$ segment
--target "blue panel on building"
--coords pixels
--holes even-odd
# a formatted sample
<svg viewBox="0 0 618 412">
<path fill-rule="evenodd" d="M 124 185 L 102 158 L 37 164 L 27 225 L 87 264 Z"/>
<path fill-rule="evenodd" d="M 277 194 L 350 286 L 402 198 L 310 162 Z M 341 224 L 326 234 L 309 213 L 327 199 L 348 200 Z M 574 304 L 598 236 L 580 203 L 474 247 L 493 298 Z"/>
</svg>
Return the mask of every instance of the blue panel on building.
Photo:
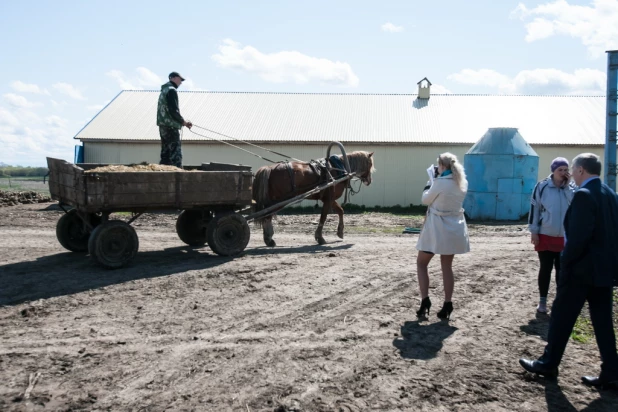
<svg viewBox="0 0 618 412">
<path fill-rule="evenodd" d="M 538 155 L 522 137 L 515 128 L 491 128 L 466 154 L 464 158 L 464 165 L 469 183 L 468 193 L 464 203 L 465 212 L 471 219 L 488 220 L 518 220 L 528 212 L 530 196 L 537 182 Z"/>
<path fill-rule="evenodd" d="M 84 155 L 83 146 L 79 145 L 76 145 L 75 147 L 74 158 L 74 163 L 77 164 L 79 163 L 83 163 Z"/>
</svg>

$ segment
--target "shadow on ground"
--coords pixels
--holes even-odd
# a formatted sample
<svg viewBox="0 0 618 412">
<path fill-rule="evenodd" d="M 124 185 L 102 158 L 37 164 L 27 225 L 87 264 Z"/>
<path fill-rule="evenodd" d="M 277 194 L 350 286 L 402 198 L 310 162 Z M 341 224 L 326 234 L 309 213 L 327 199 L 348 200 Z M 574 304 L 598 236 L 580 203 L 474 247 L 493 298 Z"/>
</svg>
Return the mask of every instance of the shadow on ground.
<svg viewBox="0 0 618 412">
<path fill-rule="evenodd" d="M 443 341 L 455 332 L 458 329 L 445 321 L 440 321 L 429 324 L 424 324 L 417 321 L 407 321 L 401 328 L 401 338 L 394 339 L 393 344 L 399 351 L 402 358 L 411 359 L 427 360 L 436 357 L 438 353 L 443 347 Z"/>
</svg>

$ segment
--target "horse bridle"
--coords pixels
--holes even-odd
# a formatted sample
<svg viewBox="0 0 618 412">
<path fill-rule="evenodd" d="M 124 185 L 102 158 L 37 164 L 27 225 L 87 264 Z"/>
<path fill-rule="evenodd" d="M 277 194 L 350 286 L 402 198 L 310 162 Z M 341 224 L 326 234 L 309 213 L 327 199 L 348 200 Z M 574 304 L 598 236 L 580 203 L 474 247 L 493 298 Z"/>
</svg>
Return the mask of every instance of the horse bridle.
<svg viewBox="0 0 618 412">
<path fill-rule="evenodd" d="M 370 172 L 367 172 L 366 175 L 362 176 L 359 176 L 358 178 L 362 183 L 367 184 L 367 183 L 369 180 Z"/>
</svg>

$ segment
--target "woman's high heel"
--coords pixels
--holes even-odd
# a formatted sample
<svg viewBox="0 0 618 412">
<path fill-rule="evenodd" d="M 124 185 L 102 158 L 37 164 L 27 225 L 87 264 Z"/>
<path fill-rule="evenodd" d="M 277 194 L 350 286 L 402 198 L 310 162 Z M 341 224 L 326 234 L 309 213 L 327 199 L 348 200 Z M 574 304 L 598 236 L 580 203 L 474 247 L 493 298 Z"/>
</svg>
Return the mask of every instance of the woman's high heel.
<svg viewBox="0 0 618 412">
<path fill-rule="evenodd" d="M 416 313 L 419 318 L 429 315 L 429 311 L 431 307 L 431 302 L 429 297 L 426 297 L 422 299 L 420 308 L 418 309 Z"/>
<path fill-rule="evenodd" d="M 452 302 L 444 302 L 442 309 L 437 313 L 438 318 L 443 319 L 450 319 L 450 315 L 453 311 L 453 307 Z"/>
</svg>

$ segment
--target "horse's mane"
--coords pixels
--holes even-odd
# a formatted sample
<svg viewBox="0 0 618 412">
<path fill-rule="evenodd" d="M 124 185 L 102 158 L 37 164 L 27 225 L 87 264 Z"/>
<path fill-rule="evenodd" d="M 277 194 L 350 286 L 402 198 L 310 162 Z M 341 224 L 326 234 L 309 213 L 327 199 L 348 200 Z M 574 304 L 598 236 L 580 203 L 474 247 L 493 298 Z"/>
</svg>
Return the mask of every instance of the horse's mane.
<svg viewBox="0 0 618 412">
<path fill-rule="evenodd" d="M 371 173 L 375 172 L 376 170 L 374 166 L 373 157 L 370 152 L 364 151 L 357 151 L 346 154 L 350 165 L 351 172 L 365 172 L 369 171 Z M 343 158 L 342 154 L 340 157 Z"/>
</svg>

